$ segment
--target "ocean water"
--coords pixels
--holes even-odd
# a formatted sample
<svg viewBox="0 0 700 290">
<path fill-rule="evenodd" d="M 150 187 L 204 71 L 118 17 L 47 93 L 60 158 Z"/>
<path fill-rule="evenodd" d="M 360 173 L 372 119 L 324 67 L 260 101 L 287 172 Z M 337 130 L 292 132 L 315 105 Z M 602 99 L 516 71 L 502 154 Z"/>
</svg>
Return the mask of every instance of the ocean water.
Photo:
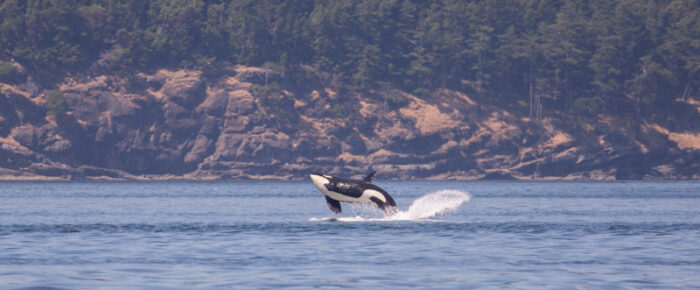
<svg viewBox="0 0 700 290">
<path fill-rule="evenodd" d="M 343 214 L 334 215 L 311 182 L 184 182 L 86 183 L 0 182 L 0 288 L 5 289 L 244 288 L 478 288 L 700 288 L 700 182 L 389 182 L 381 180 L 374 182 L 392 194 L 402 212 L 387 220 L 376 208 L 343 204 Z"/>
</svg>

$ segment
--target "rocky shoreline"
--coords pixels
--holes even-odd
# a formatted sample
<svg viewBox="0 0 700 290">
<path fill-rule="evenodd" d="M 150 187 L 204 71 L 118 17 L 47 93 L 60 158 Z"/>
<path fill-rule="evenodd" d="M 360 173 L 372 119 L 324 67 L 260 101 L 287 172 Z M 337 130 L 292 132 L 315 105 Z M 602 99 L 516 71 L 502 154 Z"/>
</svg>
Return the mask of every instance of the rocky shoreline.
<svg viewBox="0 0 700 290">
<path fill-rule="evenodd" d="M 269 69 L 233 65 L 211 72 L 195 69 L 163 69 L 124 76 L 102 74 L 66 77 L 57 86 L 66 103 L 65 111 L 54 113 L 47 111 L 46 98 L 50 90 L 30 80 L 19 84 L 0 83 L 0 180 L 302 180 L 310 171 L 358 177 L 371 169 L 378 170 L 378 178 L 404 180 L 463 180 L 486 179 L 552 180 L 700 179 L 700 102 L 691 98 L 674 102 L 674 115 L 659 122 L 644 121 L 639 130 L 631 130 L 625 117 L 603 116 L 588 128 L 572 130 L 549 117 L 534 121 L 518 113 L 469 97 L 469 90 L 439 90 L 423 98 L 395 89 L 377 91 L 337 93 L 312 76 L 297 85 L 285 80 L 285 75 Z"/>
</svg>

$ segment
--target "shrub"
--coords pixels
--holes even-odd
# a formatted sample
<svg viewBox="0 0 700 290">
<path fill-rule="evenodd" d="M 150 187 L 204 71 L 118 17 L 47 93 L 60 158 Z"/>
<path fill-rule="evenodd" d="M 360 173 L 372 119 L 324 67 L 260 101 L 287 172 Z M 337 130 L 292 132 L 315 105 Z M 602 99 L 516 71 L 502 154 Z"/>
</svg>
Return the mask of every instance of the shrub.
<svg viewBox="0 0 700 290">
<path fill-rule="evenodd" d="M 328 113 L 332 116 L 337 119 L 346 119 L 350 116 L 351 116 L 357 113 L 356 112 L 351 104 L 344 102 L 345 103 L 341 103 L 333 105 L 328 111 Z"/>
<path fill-rule="evenodd" d="M 601 110 L 603 105 L 603 100 L 599 97 L 585 97 L 579 98 L 574 101 L 573 105 L 570 110 L 571 116 L 579 123 L 589 123 L 595 121 L 598 114 Z"/>
<path fill-rule="evenodd" d="M 49 114 L 55 115 L 59 115 L 65 113 L 68 108 L 65 98 L 63 94 L 60 90 L 52 90 L 47 94 L 46 99 L 46 103 L 45 105 Z"/>
<path fill-rule="evenodd" d="M 21 75 L 17 67 L 10 63 L 2 62 L 4 63 L 0 63 L 0 82 L 12 83 L 15 82 L 19 81 L 21 79 Z"/>
<path fill-rule="evenodd" d="M 408 98 L 400 94 L 396 93 L 388 93 L 383 95 L 384 100 L 390 107 L 395 108 L 401 107 L 407 105 L 409 102 Z"/>
</svg>

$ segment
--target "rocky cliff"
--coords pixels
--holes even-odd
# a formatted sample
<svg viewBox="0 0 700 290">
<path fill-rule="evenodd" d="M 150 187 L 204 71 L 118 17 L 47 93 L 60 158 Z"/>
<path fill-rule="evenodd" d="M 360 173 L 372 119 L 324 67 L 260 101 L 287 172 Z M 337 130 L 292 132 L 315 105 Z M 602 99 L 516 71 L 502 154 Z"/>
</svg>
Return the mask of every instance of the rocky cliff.
<svg viewBox="0 0 700 290">
<path fill-rule="evenodd" d="M 285 75 L 269 69 L 240 66 L 231 66 L 211 71 L 192 69 L 169 69 L 131 74 L 127 77 L 92 74 L 59 78 L 57 87 L 67 105 L 63 111 L 49 113 L 45 102 L 50 89 L 30 80 L 22 83 L 0 83 L 0 177 L 6 179 L 303 179 L 310 171 L 348 176 L 364 174 L 372 168 L 378 171 L 381 178 L 410 179 L 700 179 L 700 102 L 691 98 L 676 101 L 667 118 L 655 122 L 643 121 L 639 129 L 632 130 L 629 121 L 617 116 L 602 116 L 592 125 L 572 130 L 549 118 L 530 120 L 525 113 L 470 97 L 467 90 L 440 90 L 423 98 L 398 90 L 336 93 L 311 74 L 301 83 L 285 82 Z"/>
</svg>

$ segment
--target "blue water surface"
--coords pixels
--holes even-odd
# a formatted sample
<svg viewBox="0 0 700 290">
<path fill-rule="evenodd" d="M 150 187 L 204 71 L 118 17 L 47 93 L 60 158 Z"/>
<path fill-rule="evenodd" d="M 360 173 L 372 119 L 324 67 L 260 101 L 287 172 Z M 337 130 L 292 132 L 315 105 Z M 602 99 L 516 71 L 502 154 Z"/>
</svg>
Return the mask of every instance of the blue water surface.
<svg viewBox="0 0 700 290">
<path fill-rule="evenodd" d="M 319 192 L 308 182 L 138 182 L 102 183 L 0 182 L 0 289 L 47 288 L 51 289 L 196 288 L 440 288 L 506 287 L 511 288 L 700 288 L 700 183 L 696 182 L 385 182 L 375 182 L 392 194 L 402 211 L 422 196 L 449 188 L 467 193 L 473 197 L 455 211 L 423 220 L 383 221 L 381 211 L 343 204 L 343 217 L 362 217 L 351 222 L 335 219 Z"/>
</svg>

